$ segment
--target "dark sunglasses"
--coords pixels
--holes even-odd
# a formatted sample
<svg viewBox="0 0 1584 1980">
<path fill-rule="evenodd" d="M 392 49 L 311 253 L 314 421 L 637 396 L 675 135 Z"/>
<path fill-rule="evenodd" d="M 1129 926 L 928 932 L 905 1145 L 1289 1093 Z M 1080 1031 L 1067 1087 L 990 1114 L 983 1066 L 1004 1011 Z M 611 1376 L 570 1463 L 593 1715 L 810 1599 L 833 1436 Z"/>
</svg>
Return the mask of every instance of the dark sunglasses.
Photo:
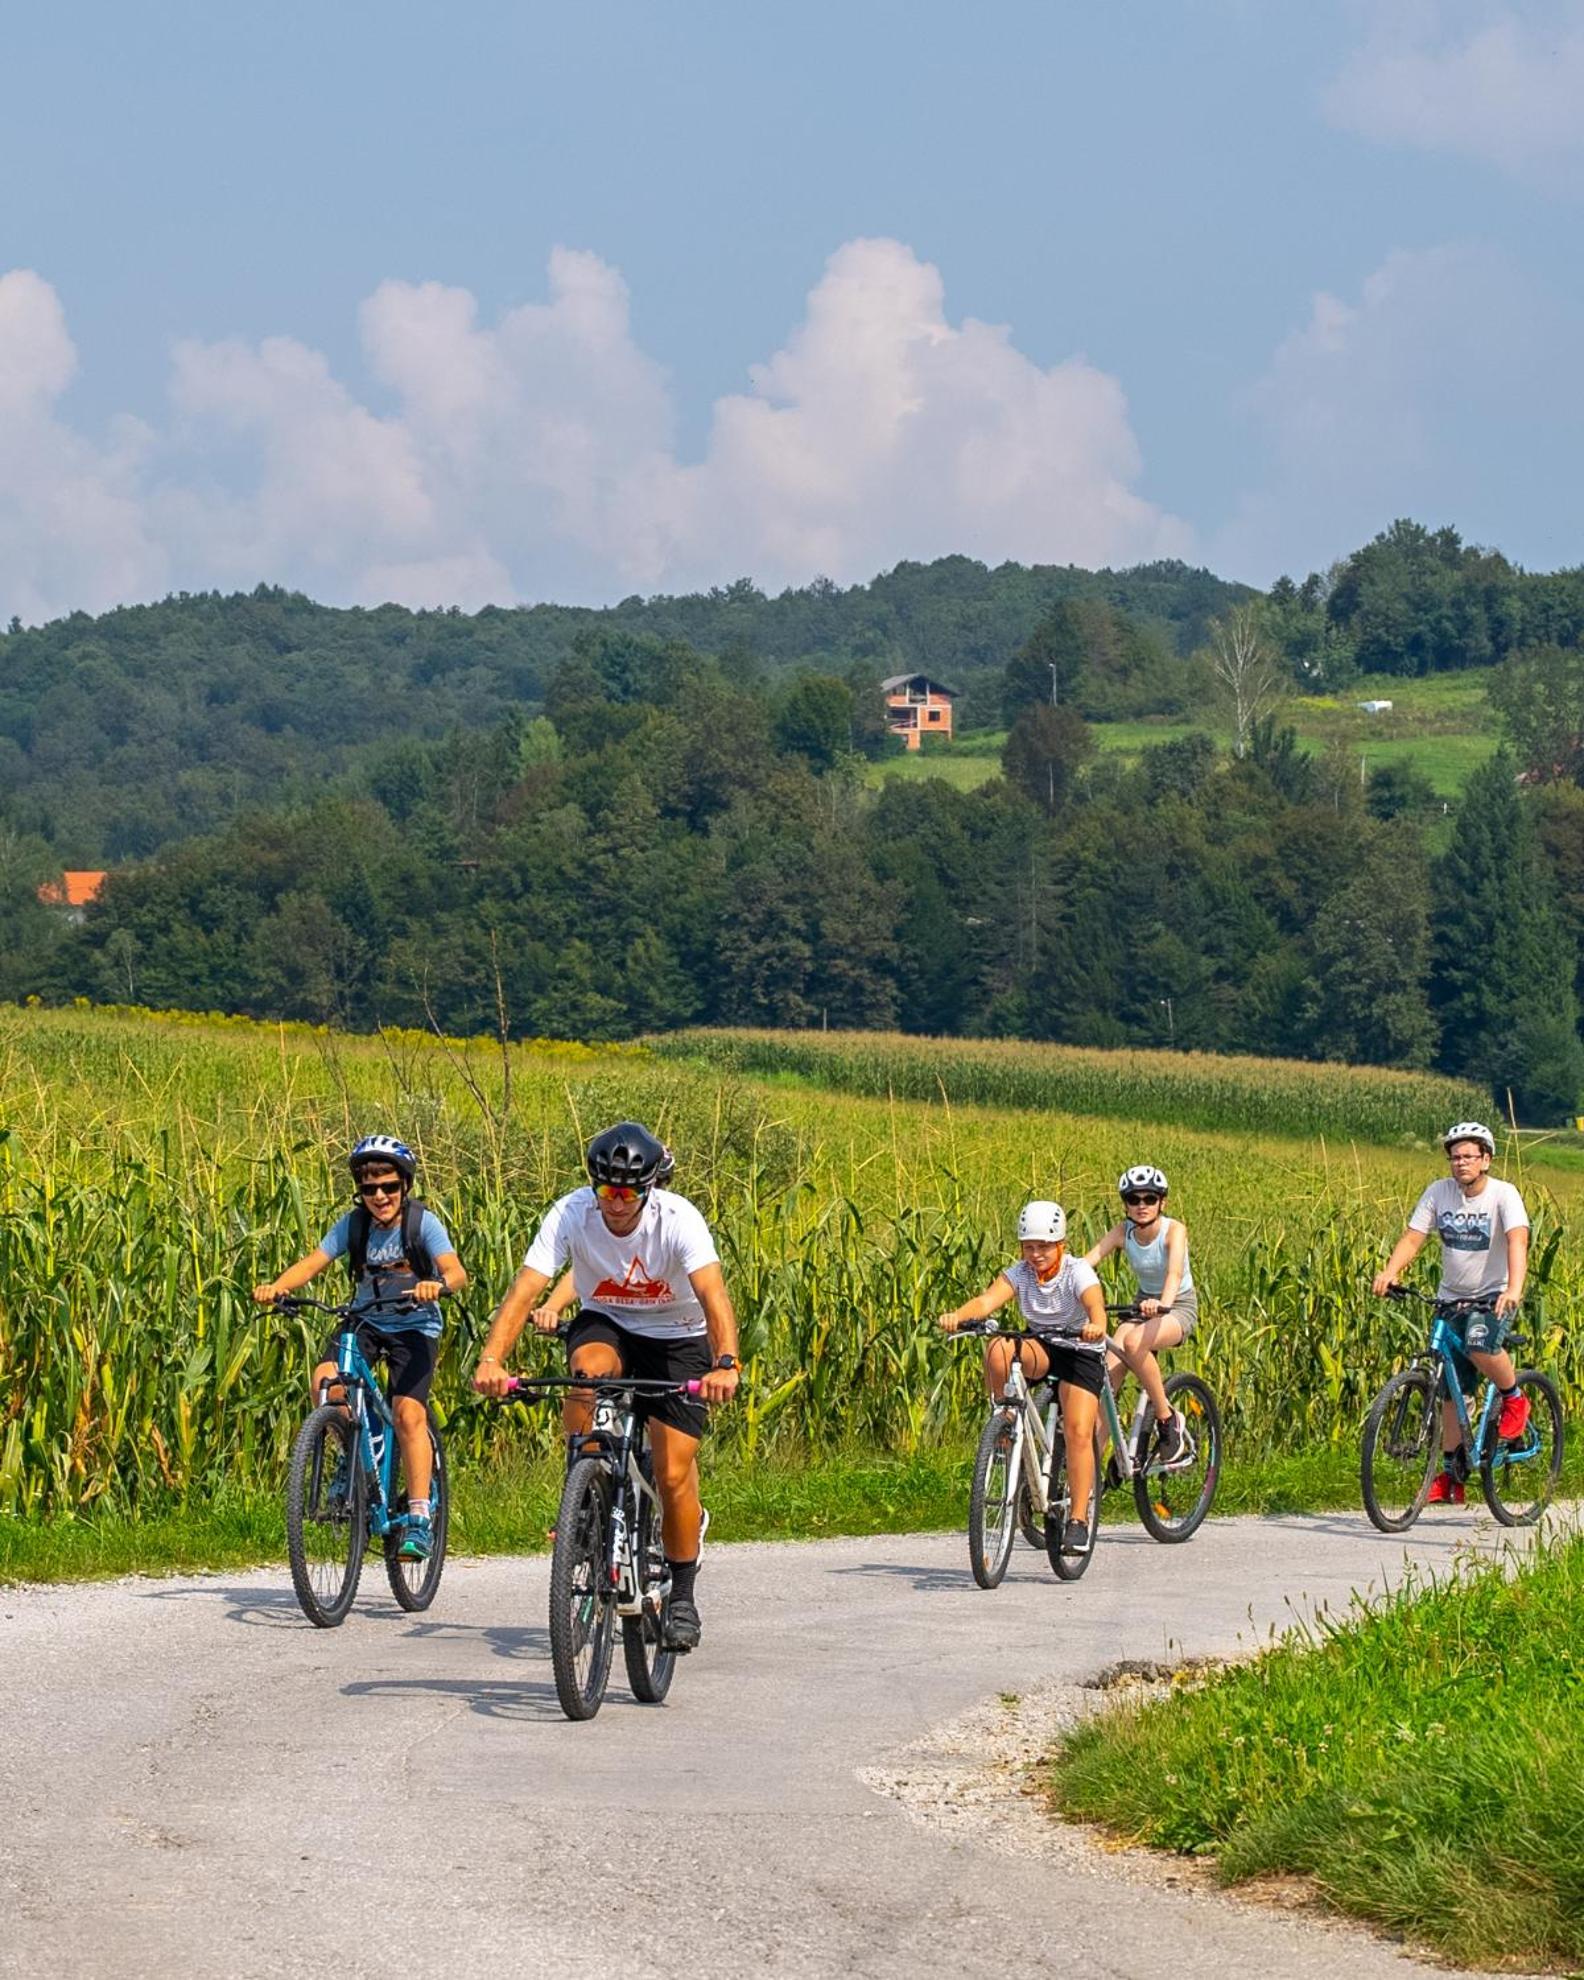
<svg viewBox="0 0 1584 1980">
<path fill-rule="evenodd" d="M 404 1186 L 400 1180 L 390 1182 L 360 1182 L 357 1187 L 357 1193 L 363 1196 L 384 1196 L 401 1194 Z"/>
<path fill-rule="evenodd" d="M 1124 1204 L 1130 1206 L 1154 1206 L 1162 1200 L 1157 1193 L 1126 1193 L 1123 1198 Z"/>
</svg>

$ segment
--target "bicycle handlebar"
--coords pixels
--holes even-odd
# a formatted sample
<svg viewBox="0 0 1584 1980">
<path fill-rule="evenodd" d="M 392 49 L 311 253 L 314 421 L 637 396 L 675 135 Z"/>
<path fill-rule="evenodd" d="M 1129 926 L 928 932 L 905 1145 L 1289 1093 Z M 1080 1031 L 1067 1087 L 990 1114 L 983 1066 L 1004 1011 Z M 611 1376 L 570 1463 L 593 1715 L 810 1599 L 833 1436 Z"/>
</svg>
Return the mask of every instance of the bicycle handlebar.
<svg viewBox="0 0 1584 1980">
<path fill-rule="evenodd" d="M 410 1314 L 422 1303 L 407 1295 L 395 1300 L 375 1301 L 360 1305 L 352 1303 L 332 1304 L 296 1293 L 278 1295 L 269 1303 L 273 1310 L 289 1314 L 308 1309 L 318 1310 L 336 1318 L 352 1321 L 383 1312 Z"/>
<path fill-rule="evenodd" d="M 643 1378 L 545 1375 L 537 1376 L 509 1377 L 505 1395 L 498 1400 L 544 1400 L 544 1391 L 551 1389 L 575 1389 L 603 1394 L 630 1393 L 659 1396 L 684 1394 L 694 1399 L 702 1393 L 703 1382 L 698 1377 L 679 1382 Z"/>
</svg>

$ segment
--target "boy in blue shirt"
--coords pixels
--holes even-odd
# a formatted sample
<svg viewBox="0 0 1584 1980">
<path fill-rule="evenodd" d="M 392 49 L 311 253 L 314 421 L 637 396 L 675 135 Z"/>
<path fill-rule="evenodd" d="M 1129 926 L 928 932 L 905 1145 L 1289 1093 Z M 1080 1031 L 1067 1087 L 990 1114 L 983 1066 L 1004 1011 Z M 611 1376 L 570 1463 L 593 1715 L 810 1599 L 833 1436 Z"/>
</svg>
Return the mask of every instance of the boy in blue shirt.
<svg viewBox="0 0 1584 1980">
<path fill-rule="evenodd" d="M 393 1410 L 411 1517 L 400 1550 L 404 1558 L 425 1559 L 431 1551 L 430 1504 L 432 1457 L 427 1425 L 427 1403 L 435 1368 L 442 1322 L 437 1302 L 443 1292 L 459 1293 L 468 1279 L 441 1220 L 411 1196 L 417 1161 L 408 1146 L 391 1135 L 371 1135 L 359 1141 L 348 1157 L 359 1204 L 340 1218 L 314 1250 L 252 1293 L 263 1304 L 304 1287 L 338 1257 L 347 1256 L 354 1284 L 351 1306 L 383 1309 L 357 1326 L 358 1347 L 372 1366 L 381 1357 L 388 1363 Z M 339 1374 L 333 1336 L 313 1373 L 311 1394 L 315 1399 Z M 410 1310 L 397 1311 L 391 1302 L 411 1300 Z"/>
</svg>

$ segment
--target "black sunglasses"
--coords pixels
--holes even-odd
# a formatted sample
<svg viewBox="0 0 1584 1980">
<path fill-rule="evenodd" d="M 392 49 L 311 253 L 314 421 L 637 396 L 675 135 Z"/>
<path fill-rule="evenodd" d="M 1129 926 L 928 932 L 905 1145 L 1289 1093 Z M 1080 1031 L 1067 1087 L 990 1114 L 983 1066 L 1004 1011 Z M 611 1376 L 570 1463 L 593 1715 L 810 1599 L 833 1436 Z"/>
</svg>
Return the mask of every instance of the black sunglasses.
<svg viewBox="0 0 1584 1980">
<path fill-rule="evenodd" d="M 386 1182 L 360 1182 L 357 1187 L 357 1193 L 364 1196 L 383 1196 L 400 1194 L 404 1186 L 400 1180 Z"/>
<path fill-rule="evenodd" d="M 1123 1198 L 1124 1204 L 1131 1206 L 1154 1206 L 1162 1200 L 1159 1195 L 1154 1193 L 1126 1193 Z"/>
</svg>

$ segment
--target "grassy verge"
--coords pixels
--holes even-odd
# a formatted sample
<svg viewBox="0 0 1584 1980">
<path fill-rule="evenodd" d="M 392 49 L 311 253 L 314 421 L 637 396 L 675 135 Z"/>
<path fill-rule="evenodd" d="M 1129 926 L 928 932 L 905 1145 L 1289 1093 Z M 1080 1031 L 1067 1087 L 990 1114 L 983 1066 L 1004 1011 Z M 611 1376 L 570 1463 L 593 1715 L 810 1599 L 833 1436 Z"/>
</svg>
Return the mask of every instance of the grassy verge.
<svg viewBox="0 0 1584 1980">
<path fill-rule="evenodd" d="M 1066 1814 L 1101 1823 L 1132 1842 L 1214 1857 L 1228 1882 L 1274 1873 L 1305 1875 L 1330 1904 L 1458 1956 L 1580 1966 L 1584 1957 L 1584 1659 L 1577 1620 L 1584 1611 L 1584 1536 L 1562 1536 L 1508 1572 L 1500 1563 L 1472 1565 L 1444 1585 L 1404 1586 L 1384 1606 L 1299 1632 L 1249 1664 L 1161 1701 L 1113 1712 L 1074 1733 L 1050 1766 L 1051 1799 Z"/>
<path fill-rule="evenodd" d="M 973 1451 L 969 1447 L 927 1450 L 907 1459 L 845 1452 L 816 1461 L 724 1465 L 706 1474 L 705 1491 L 717 1540 L 762 1540 L 951 1530 L 965 1523 Z M 0 1519 L 0 1582 L 80 1580 L 134 1573 L 167 1574 L 271 1564 L 285 1560 L 281 1500 L 269 1496 L 237 1495 L 138 1520 L 105 1515 L 42 1520 Z M 553 1523 L 561 1475 L 554 1465 L 541 1463 L 463 1474 L 455 1483 L 452 1540 L 454 1551 L 483 1554 L 541 1550 Z M 1216 1514 L 1299 1512 L 1358 1504 L 1356 1457 L 1350 1450 L 1327 1450 L 1231 1466 L 1223 1473 Z M 1131 1495 L 1115 1492 L 1104 1503 L 1106 1521 L 1134 1519 Z"/>
</svg>

